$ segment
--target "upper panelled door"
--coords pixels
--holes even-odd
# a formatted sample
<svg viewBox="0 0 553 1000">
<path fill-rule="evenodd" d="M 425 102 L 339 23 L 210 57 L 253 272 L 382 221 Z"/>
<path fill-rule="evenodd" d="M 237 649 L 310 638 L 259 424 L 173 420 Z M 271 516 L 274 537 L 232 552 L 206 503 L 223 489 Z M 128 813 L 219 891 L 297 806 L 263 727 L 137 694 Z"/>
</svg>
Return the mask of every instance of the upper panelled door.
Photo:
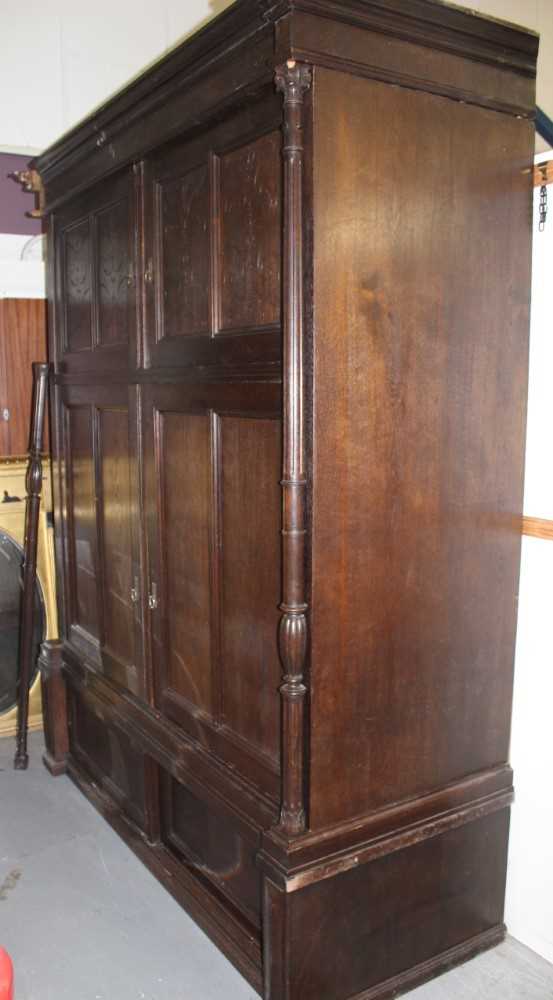
<svg viewBox="0 0 553 1000">
<path fill-rule="evenodd" d="M 136 425 L 135 387 L 118 384 L 107 386 L 65 386 L 61 392 L 66 460 L 65 509 L 66 600 L 68 636 L 104 674 L 126 689 L 143 696 L 145 691 L 142 628 L 142 601 L 139 538 L 135 429 Z"/>
<path fill-rule="evenodd" d="M 146 217 L 146 251 L 145 270 L 146 322 L 145 364 L 159 367 L 198 364 L 239 367 L 245 359 L 251 364 L 278 364 L 280 360 L 281 232 L 282 205 L 281 112 L 277 95 L 272 95 L 201 136 L 177 141 L 151 157 L 144 166 Z"/>
<path fill-rule="evenodd" d="M 72 200 L 70 206 L 61 209 L 56 215 L 57 246 L 56 291 L 57 342 L 55 359 L 57 370 L 67 373 L 90 372 L 137 365 L 138 338 L 136 331 L 135 199 L 135 178 L 133 170 L 127 170 L 105 181 L 99 186 Z"/>
<path fill-rule="evenodd" d="M 280 596 L 280 484 L 281 455 L 280 386 L 275 383 L 242 383 L 147 386 L 145 397 L 146 502 L 150 559 L 150 597 L 155 695 L 158 707 L 204 746 L 248 776 L 271 795 L 278 796 L 281 667 L 277 647 L 278 607 Z"/>
</svg>

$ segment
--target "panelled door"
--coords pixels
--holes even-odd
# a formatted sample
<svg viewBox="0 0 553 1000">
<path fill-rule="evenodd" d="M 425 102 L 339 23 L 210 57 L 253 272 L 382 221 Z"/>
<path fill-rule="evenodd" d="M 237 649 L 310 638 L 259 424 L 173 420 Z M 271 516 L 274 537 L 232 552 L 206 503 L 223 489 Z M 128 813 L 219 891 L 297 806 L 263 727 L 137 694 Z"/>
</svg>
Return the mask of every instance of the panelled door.
<svg viewBox="0 0 553 1000">
<path fill-rule="evenodd" d="M 56 213 L 54 225 L 56 236 L 56 265 L 55 304 L 57 335 L 54 363 L 57 370 L 66 374 L 93 375 L 97 371 L 134 368 L 138 362 L 139 339 L 136 332 L 136 300 L 138 284 L 136 277 L 135 172 L 126 169 L 72 200 L 69 206 Z"/>
<path fill-rule="evenodd" d="M 139 696 L 145 694 L 142 622 L 141 564 L 139 538 L 139 493 L 135 486 L 139 478 L 136 466 L 136 388 L 119 383 L 104 386 L 90 385 L 65 386 L 61 391 L 65 466 L 65 534 L 67 639 L 84 653 L 108 677 Z"/>
<path fill-rule="evenodd" d="M 280 474 L 281 452 L 280 385 L 273 383 L 171 384 L 145 388 L 145 422 L 146 504 L 150 561 L 149 601 L 151 609 L 155 695 L 158 707 L 194 738 L 255 779 L 270 795 L 278 793 L 280 704 L 278 691 L 281 675 L 277 646 L 280 588 Z"/>
<path fill-rule="evenodd" d="M 138 361 L 139 341 L 137 334 L 135 216 L 135 171 L 127 168 L 76 198 L 56 213 L 54 224 L 57 236 L 55 313 L 57 332 L 55 367 L 63 381 L 59 388 L 61 441 L 65 475 L 65 494 L 62 506 L 64 531 L 66 638 L 107 676 L 140 697 L 146 690 L 143 653 L 141 567 L 139 539 L 139 480 L 136 457 L 137 389 L 126 384 Z"/>
<path fill-rule="evenodd" d="M 194 138 L 176 142 L 154 154 L 144 167 L 146 252 L 145 273 L 146 318 L 145 359 L 147 366 L 174 368 L 183 365 L 265 366 L 280 363 L 282 186 L 281 135 L 281 103 L 274 93 L 230 120 Z"/>
<path fill-rule="evenodd" d="M 280 539 L 281 517 L 281 253 L 282 209 L 281 106 L 274 95 L 205 134 L 176 143 L 155 155 L 145 168 L 147 215 L 147 364 L 171 370 L 171 383 L 143 386 L 145 493 L 150 569 L 154 688 L 157 707 L 198 741 L 277 799 L 279 793 L 281 668 L 277 644 L 281 579 Z"/>
</svg>

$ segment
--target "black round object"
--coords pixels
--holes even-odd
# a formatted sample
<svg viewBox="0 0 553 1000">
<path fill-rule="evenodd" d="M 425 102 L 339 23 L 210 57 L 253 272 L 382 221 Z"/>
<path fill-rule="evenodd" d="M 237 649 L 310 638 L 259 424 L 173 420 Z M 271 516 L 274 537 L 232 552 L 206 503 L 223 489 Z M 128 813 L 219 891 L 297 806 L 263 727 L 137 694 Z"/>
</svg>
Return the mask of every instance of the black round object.
<svg viewBox="0 0 553 1000">
<path fill-rule="evenodd" d="M 0 715 L 14 708 L 17 704 L 18 684 L 18 663 L 22 582 L 23 550 L 10 535 L 0 529 Z M 33 668 L 30 685 L 34 682 L 38 669 L 38 659 L 39 649 L 45 633 L 45 614 L 40 587 L 37 580 L 35 596 L 35 617 L 33 633 Z"/>
</svg>

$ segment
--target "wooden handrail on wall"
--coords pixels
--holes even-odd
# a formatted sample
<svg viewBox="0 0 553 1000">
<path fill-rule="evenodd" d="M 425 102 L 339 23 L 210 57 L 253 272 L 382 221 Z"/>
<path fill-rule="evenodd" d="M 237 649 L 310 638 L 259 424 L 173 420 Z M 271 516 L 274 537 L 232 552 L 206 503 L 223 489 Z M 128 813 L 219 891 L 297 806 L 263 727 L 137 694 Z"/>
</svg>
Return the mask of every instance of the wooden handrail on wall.
<svg viewBox="0 0 553 1000">
<path fill-rule="evenodd" d="M 523 516 L 522 534 L 524 535 L 553 541 L 553 520 Z"/>
<path fill-rule="evenodd" d="M 534 187 L 541 187 L 544 183 L 549 184 L 553 183 L 553 160 L 549 160 L 534 166 Z"/>
</svg>

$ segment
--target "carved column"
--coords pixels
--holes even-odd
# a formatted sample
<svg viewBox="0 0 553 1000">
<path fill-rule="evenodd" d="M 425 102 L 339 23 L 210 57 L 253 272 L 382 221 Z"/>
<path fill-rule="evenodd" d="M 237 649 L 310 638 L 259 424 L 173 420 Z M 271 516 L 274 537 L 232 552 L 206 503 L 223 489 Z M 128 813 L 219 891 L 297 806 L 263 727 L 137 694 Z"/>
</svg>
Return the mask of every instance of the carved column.
<svg viewBox="0 0 553 1000">
<path fill-rule="evenodd" d="M 276 87 L 284 95 L 284 206 L 283 293 L 283 469 L 282 490 L 283 500 L 282 533 L 283 597 L 280 607 L 282 612 L 279 631 L 279 645 L 284 677 L 281 688 L 282 708 L 282 791 L 280 828 L 285 835 L 295 835 L 305 830 L 304 781 L 304 725 L 306 688 L 304 682 L 304 669 L 307 647 L 307 610 L 305 580 L 306 492 L 304 425 L 303 317 L 303 224 L 302 201 L 303 167 L 303 135 L 302 124 L 304 95 L 311 83 L 311 69 L 304 64 L 290 61 L 276 70 Z"/>
</svg>

